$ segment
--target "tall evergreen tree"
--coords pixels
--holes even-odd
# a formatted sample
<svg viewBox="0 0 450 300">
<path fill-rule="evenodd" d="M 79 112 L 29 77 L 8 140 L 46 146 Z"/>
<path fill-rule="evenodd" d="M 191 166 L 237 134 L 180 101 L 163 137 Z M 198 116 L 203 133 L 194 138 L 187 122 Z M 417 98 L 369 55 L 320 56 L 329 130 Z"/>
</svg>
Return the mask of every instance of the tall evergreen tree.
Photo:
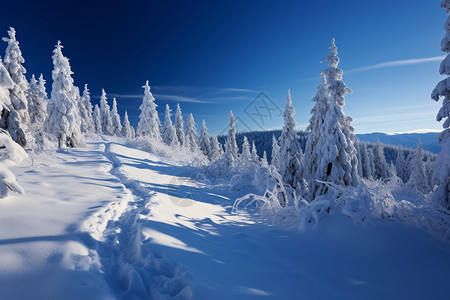
<svg viewBox="0 0 450 300">
<path fill-rule="evenodd" d="M 342 79 L 343 71 L 338 67 L 339 61 L 337 49 L 334 38 L 331 40 L 330 53 L 323 61 L 328 63 L 328 68 L 323 71 L 324 81 L 326 85 L 323 89 L 328 100 L 325 117 L 319 117 L 319 126 L 320 137 L 316 143 L 312 146 L 312 152 L 317 151 L 317 160 L 312 161 L 318 165 L 311 168 L 315 172 L 314 180 L 310 180 L 310 197 L 312 199 L 319 195 L 326 193 L 328 189 L 324 184 L 318 183 L 315 179 L 331 182 L 344 186 L 356 186 L 359 182 L 359 177 L 357 173 L 357 156 L 355 147 L 356 139 L 353 128 L 350 123 L 352 119 L 345 115 L 343 108 L 345 104 L 345 95 L 351 91 L 345 84 Z M 322 108 L 317 110 L 318 115 L 323 112 Z M 317 130 L 312 128 L 311 131 Z M 323 88 L 319 87 L 319 91 Z"/>
<path fill-rule="evenodd" d="M 367 178 L 372 178 L 373 174 L 372 164 L 373 162 L 373 157 L 371 158 L 370 159 L 366 143 L 360 143 L 361 155 L 361 159 L 362 159 L 361 163 L 362 167 L 362 177 Z"/>
<path fill-rule="evenodd" d="M 161 130 L 161 125 L 156 108 L 157 104 L 155 103 L 155 99 L 150 91 L 150 87 L 147 80 L 145 85 L 143 86 L 144 90 L 144 94 L 143 101 L 140 107 L 141 112 L 136 134 L 142 137 L 147 137 L 153 140 L 162 141 Z"/>
<path fill-rule="evenodd" d="M 314 182 L 316 177 L 319 159 L 320 150 L 317 146 L 321 138 L 321 135 L 329 106 L 329 93 L 327 89 L 327 84 L 325 72 L 321 72 L 321 84 L 318 86 L 316 94 L 312 100 L 314 102 L 314 106 L 311 112 L 311 116 L 307 130 L 308 133 L 305 148 L 304 158 L 303 162 L 304 174 L 308 181 L 310 186 L 318 187 Z"/>
<path fill-rule="evenodd" d="M 163 135 L 162 136 L 163 140 L 167 145 L 172 146 L 179 146 L 179 143 L 175 128 L 171 120 L 171 112 L 170 108 L 168 104 L 166 104 L 165 116 L 164 125 Z"/>
<path fill-rule="evenodd" d="M 396 161 L 396 172 L 398 177 L 405 183 L 408 181 L 407 174 L 407 167 L 405 159 L 404 154 L 401 148 L 399 147 L 397 152 Z"/>
<path fill-rule="evenodd" d="M 269 165 L 268 163 L 266 150 L 264 150 L 262 160 L 261 158 L 261 163 L 262 167 L 266 167 L 266 169 Z"/>
<path fill-rule="evenodd" d="M 111 112 L 111 121 L 112 135 L 117 136 L 121 136 L 122 134 L 122 127 L 120 117 L 118 111 L 116 98 L 113 98 L 113 106 Z"/>
<path fill-rule="evenodd" d="M 185 145 L 185 140 L 184 123 L 181 110 L 179 103 L 177 103 L 177 106 L 175 116 L 174 124 L 176 131 L 176 132 L 178 139 L 180 145 L 183 146 Z"/>
<path fill-rule="evenodd" d="M 95 128 L 93 116 L 93 107 L 91 101 L 89 89 L 87 84 L 85 84 L 83 94 L 80 100 L 79 104 L 79 108 L 81 120 L 81 132 L 85 133 L 90 132 L 94 132 Z"/>
<path fill-rule="evenodd" d="M 450 77 L 448 77 L 439 82 L 431 94 L 431 98 L 438 102 L 441 97 L 444 97 L 441 107 L 437 115 L 437 121 L 441 121 L 444 120 L 443 127 L 444 129 L 439 136 L 439 144 L 442 146 L 441 151 L 435 163 L 435 168 L 433 177 L 438 187 L 433 195 L 433 200 L 450 210 Z M 445 36 L 441 42 L 441 51 L 450 53 L 450 17 L 448 17 L 444 25 L 444 28 L 446 32 Z M 441 62 L 439 73 L 450 76 L 450 54 Z M 442 0 L 441 7 L 445 9 L 447 14 L 450 14 L 450 0 Z"/>
<path fill-rule="evenodd" d="M 94 110 L 93 116 L 95 131 L 96 133 L 101 134 L 103 133 L 102 126 L 101 115 L 99 106 L 96 103 Z"/>
<path fill-rule="evenodd" d="M 28 101 L 28 108 L 30 120 L 30 127 L 34 127 L 35 131 L 37 129 L 41 130 L 47 115 L 46 111 L 47 107 L 48 100 L 45 94 L 43 94 L 33 73 L 29 84 L 29 88 L 26 94 Z"/>
<path fill-rule="evenodd" d="M 19 47 L 19 43 L 16 39 L 16 30 L 11 26 L 8 35 L 10 37 L 4 37 L 3 40 L 8 43 L 4 60 L 4 64 L 10 75 L 14 83 L 14 87 L 10 92 L 11 103 L 13 107 L 18 113 L 20 117 L 19 122 L 24 123 L 30 122 L 27 109 L 27 101 L 25 93 L 28 89 L 28 83 L 25 76 L 26 70 L 22 65 L 25 61 Z"/>
<path fill-rule="evenodd" d="M 418 191 L 422 193 L 428 193 L 430 189 L 428 183 L 426 176 L 426 172 L 424 163 L 423 159 L 424 157 L 424 153 L 420 138 L 417 145 L 412 158 L 410 162 L 410 166 L 411 174 L 406 186 L 410 189 Z"/>
<path fill-rule="evenodd" d="M 14 28 L 10 27 L 8 33 L 9 37 L 4 37 L 3 40 L 8 43 L 3 63 L 12 80 L 13 84 L 9 89 L 9 100 L 2 113 L 0 125 L 4 129 L 8 131 L 14 141 L 23 146 L 27 145 L 26 133 L 29 120 L 26 95 L 26 91 L 28 90 L 28 83 L 25 77 L 26 69 L 23 67 L 24 59 L 19 47 L 19 43 L 16 39 Z"/>
<path fill-rule="evenodd" d="M 124 122 L 123 121 L 122 132 L 122 136 L 126 138 L 130 138 L 134 137 L 130 122 L 128 116 L 127 111 L 125 111 Z"/>
<path fill-rule="evenodd" d="M 306 193 L 306 187 L 302 172 L 302 165 L 303 155 L 296 129 L 296 122 L 294 118 L 295 110 L 292 105 L 292 101 L 290 91 L 288 91 L 285 111 L 283 115 L 284 119 L 284 124 L 278 143 L 280 147 L 279 152 L 279 161 L 280 165 L 279 172 L 285 182 L 291 186 L 299 192 Z"/>
<path fill-rule="evenodd" d="M 377 140 L 372 149 L 373 149 L 374 163 L 373 175 L 375 179 L 379 179 L 383 180 L 388 178 L 389 176 L 389 165 L 387 164 L 384 152 L 384 145 L 378 140 Z"/>
<path fill-rule="evenodd" d="M 190 114 L 189 114 L 187 119 L 185 136 L 186 140 L 186 145 L 192 152 L 196 152 L 199 151 L 199 147 L 197 143 L 197 139 L 196 134 L 197 136 L 196 128 L 196 124 L 193 117 L 192 113 Z"/>
<path fill-rule="evenodd" d="M 233 115 L 232 111 L 230 111 L 229 116 L 229 125 L 228 136 L 225 145 L 225 150 L 224 157 L 223 157 L 227 165 L 231 166 L 235 166 L 236 163 L 238 158 L 238 152 L 239 152 L 236 140 L 236 125 L 235 127 L 236 120 Z"/>
<path fill-rule="evenodd" d="M 280 154 L 280 150 L 278 142 L 274 135 L 272 137 L 272 145 L 271 160 L 271 164 L 278 172 L 280 168 L 279 156 Z"/>
<path fill-rule="evenodd" d="M 251 152 L 251 157 L 252 161 L 256 164 L 259 164 L 260 162 L 259 155 L 258 157 L 256 146 L 255 147 L 255 143 L 256 142 L 252 141 Z"/>
<path fill-rule="evenodd" d="M 74 87 L 73 83 L 72 72 L 70 67 L 69 60 L 62 55 L 62 46 L 59 40 L 53 52 L 53 62 L 54 68 L 52 72 L 52 78 L 53 80 L 51 96 L 48 106 L 48 116 L 45 123 L 45 127 L 46 131 L 56 136 L 59 148 L 68 147 L 76 147 L 81 145 L 81 135 L 80 128 L 81 124 L 77 101 L 76 97 L 77 91 Z"/>
<path fill-rule="evenodd" d="M 202 126 L 200 130 L 199 143 L 200 150 L 204 153 L 203 154 L 211 160 L 212 158 L 211 142 L 210 139 L 208 132 L 208 128 L 206 127 L 206 123 L 204 119 L 202 122 Z"/>
<path fill-rule="evenodd" d="M 214 161 L 219 159 L 222 158 L 223 155 L 222 146 L 218 141 L 217 136 L 213 135 L 210 139 L 211 149 L 211 158 L 210 156 L 211 161 Z"/>
<path fill-rule="evenodd" d="M 114 130 L 113 130 L 111 114 L 110 107 L 107 102 L 107 100 L 106 93 L 104 89 L 102 89 L 102 94 L 100 100 L 100 112 L 102 128 L 102 133 L 108 135 L 112 135 Z"/>
<path fill-rule="evenodd" d="M 244 135 L 243 139 L 241 155 L 240 156 L 241 160 L 247 162 L 251 161 L 251 158 L 250 145 L 246 136 Z"/>
</svg>

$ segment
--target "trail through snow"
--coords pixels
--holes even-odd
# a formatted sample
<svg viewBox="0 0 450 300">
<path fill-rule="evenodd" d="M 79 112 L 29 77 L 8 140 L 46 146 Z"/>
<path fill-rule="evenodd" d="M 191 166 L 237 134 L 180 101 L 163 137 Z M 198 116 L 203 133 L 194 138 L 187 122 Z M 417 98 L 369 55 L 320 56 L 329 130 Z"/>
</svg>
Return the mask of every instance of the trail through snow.
<svg viewBox="0 0 450 300">
<path fill-rule="evenodd" d="M 208 184 L 194 179 L 193 169 L 105 138 L 104 141 L 92 142 L 84 149 L 72 149 L 37 154 L 34 167 L 25 162 L 13 169 L 27 194 L 0 200 L 0 292 L 4 299 L 306 299 L 444 299 L 450 272 L 450 253 L 448 245 L 411 226 L 391 223 L 375 223 L 356 225 L 343 216 L 331 216 L 309 231 L 299 232 L 253 220 L 248 214 L 231 212 L 233 201 L 240 194 L 219 183 Z"/>
</svg>

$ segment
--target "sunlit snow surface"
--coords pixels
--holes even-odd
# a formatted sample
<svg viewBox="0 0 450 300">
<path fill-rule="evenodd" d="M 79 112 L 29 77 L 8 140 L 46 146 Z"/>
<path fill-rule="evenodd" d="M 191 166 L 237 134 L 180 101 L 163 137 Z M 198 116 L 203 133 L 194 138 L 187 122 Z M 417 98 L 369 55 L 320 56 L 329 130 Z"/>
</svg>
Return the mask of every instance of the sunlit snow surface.
<svg viewBox="0 0 450 300">
<path fill-rule="evenodd" d="M 231 192 L 228 187 L 211 179 L 209 184 L 195 180 L 191 169 L 149 153 L 107 139 L 90 142 L 86 148 L 37 153 L 33 167 L 28 159 L 12 169 L 27 194 L 0 199 L 0 299 L 301 299 L 448 299 L 448 279 L 450 275 L 450 245 L 414 227 L 393 222 L 356 224 L 340 214 L 326 217 L 315 227 L 302 232 L 285 229 L 244 213 L 231 213 L 233 201 L 249 191 Z"/>
</svg>

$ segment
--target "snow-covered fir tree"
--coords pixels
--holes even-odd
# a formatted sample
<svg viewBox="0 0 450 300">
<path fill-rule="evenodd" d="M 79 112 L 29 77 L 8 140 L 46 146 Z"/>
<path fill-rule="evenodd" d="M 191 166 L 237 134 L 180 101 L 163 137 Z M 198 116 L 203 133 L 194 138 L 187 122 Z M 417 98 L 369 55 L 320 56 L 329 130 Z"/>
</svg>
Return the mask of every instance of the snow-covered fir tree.
<svg viewBox="0 0 450 300">
<path fill-rule="evenodd" d="M 379 179 L 383 180 L 388 178 L 389 176 L 389 165 L 387 164 L 384 152 L 384 145 L 378 140 L 377 140 L 372 149 L 373 149 L 373 161 L 374 165 L 373 174 L 374 179 Z"/>
<path fill-rule="evenodd" d="M 125 111 L 124 122 L 123 121 L 122 131 L 121 135 L 126 138 L 134 138 L 132 128 L 130 123 L 129 120 L 128 116 L 127 111 Z"/>
<path fill-rule="evenodd" d="M 59 40 L 53 52 L 53 62 L 54 68 L 52 72 L 52 78 L 53 80 L 51 96 L 48 106 L 48 115 L 44 127 L 46 131 L 54 135 L 58 139 L 58 148 L 69 147 L 76 147 L 82 144 L 80 131 L 81 123 L 77 100 L 77 95 L 78 91 L 74 88 L 71 68 L 68 59 L 62 55 L 62 46 Z"/>
<path fill-rule="evenodd" d="M 25 123 L 29 122 L 29 117 L 27 107 L 27 101 L 25 93 L 28 89 L 28 83 L 25 76 L 26 70 L 23 65 L 25 61 L 19 47 L 19 43 L 16 39 L 16 30 L 11 26 L 8 32 L 8 37 L 4 37 L 3 41 L 7 42 L 8 44 L 3 62 L 11 77 L 14 83 L 14 86 L 10 92 L 11 103 L 13 107 L 19 114 L 21 123 Z"/>
<path fill-rule="evenodd" d="M 197 135 L 196 128 L 196 124 L 193 116 L 191 112 L 188 116 L 186 124 L 186 130 L 185 134 L 186 146 L 187 147 L 193 152 L 198 152 L 199 148 L 196 135 Z"/>
<path fill-rule="evenodd" d="M 278 142 L 274 135 L 272 137 L 272 143 L 271 160 L 271 164 L 277 171 L 280 169 L 279 154 L 279 147 Z"/>
<path fill-rule="evenodd" d="M 111 114 L 110 107 L 107 101 L 106 93 L 104 89 L 102 89 L 102 94 L 100 98 L 100 112 L 102 128 L 102 133 L 108 135 L 112 135 L 114 130 L 113 130 Z"/>
<path fill-rule="evenodd" d="M 122 134 L 122 127 L 120 117 L 118 111 L 116 98 L 113 98 L 113 106 L 111 112 L 111 121 L 112 135 L 117 136 L 121 136 Z"/>
<path fill-rule="evenodd" d="M 256 142 L 252 141 L 251 152 L 251 157 L 252 161 L 256 164 L 259 164 L 260 162 L 259 155 L 258 157 L 256 146 L 255 147 L 255 143 Z"/>
<path fill-rule="evenodd" d="M 164 128 L 162 136 L 163 141 L 168 145 L 171 146 L 179 146 L 179 143 L 175 127 L 172 122 L 171 119 L 171 112 L 170 108 L 168 104 L 166 104 L 165 117 L 164 124 Z"/>
<path fill-rule="evenodd" d="M 3 115 L 5 108 L 6 110 L 9 105 L 11 105 L 9 94 L 10 94 L 10 90 L 13 88 L 14 84 L 8 72 L 4 66 L 1 59 L 0 60 L 0 111 Z"/>
<path fill-rule="evenodd" d="M 103 133 L 102 126 L 101 115 L 99 106 L 96 103 L 94 110 L 93 116 L 95 132 L 101 134 Z"/>
<path fill-rule="evenodd" d="M 323 61 L 328 63 L 328 68 L 323 71 L 324 77 L 322 83 L 327 85 L 323 89 L 328 100 L 325 117 L 321 116 L 316 119 L 321 120 L 317 126 L 314 122 L 310 123 L 312 127 L 319 126 L 320 137 L 312 146 L 312 152 L 318 152 L 312 157 L 317 157 L 317 160 L 313 159 L 313 164 L 318 164 L 309 170 L 315 171 L 314 177 L 309 181 L 310 185 L 310 198 L 313 199 L 317 196 L 326 193 L 328 189 L 325 185 L 317 182 L 316 179 L 323 181 L 332 182 L 338 185 L 347 186 L 357 186 L 359 183 L 359 177 L 357 173 L 357 156 L 355 147 L 356 139 L 353 128 L 350 123 L 352 119 L 345 115 L 343 108 L 345 104 L 345 95 L 351 91 L 345 84 L 342 79 L 343 71 L 338 67 L 339 61 L 337 49 L 334 38 L 331 40 L 330 53 Z M 318 115 L 324 112 L 322 108 L 317 110 Z M 317 129 L 311 127 L 311 131 L 316 131 Z M 319 91 L 323 88 L 319 87 Z"/>
<path fill-rule="evenodd" d="M 372 178 L 373 174 L 372 163 L 373 165 L 373 156 L 372 159 L 369 155 L 368 149 L 366 143 L 360 143 L 361 155 L 361 160 L 362 158 L 361 165 L 362 173 L 362 177 L 367 178 Z"/>
<path fill-rule="evenodd" d="M 145 86 L 143 86 L 144 90 L 144 94 L 143 101 L 140 107 L 141 112 L 136 134 L 141 137 L 146 137 L 158 141 L 162 141 L 161 130 L 161 125 L 156 108 L 157 104 L 155 103 L 155 99 L 151 93 L 149 84 L 147 79 Z"/>
<path fill-rule="evenodd" d="M 176 131 L 176 132 L 178 139 L 180 145 L 183 146 L 185 145 L 185 140 L 184 123 L 181 110 L 179 103 L 177 103 L 177 106 L 175 116 L 174 124 Z"/>
<path fill-rule="evenodd" d="M 44 80 L 43 75 L 41 72 L 39 79 L 39 83 L 38 84 L 40 92 L 44 95 L 47 100 L 48 98 L 48 96 L 46 90 L 45 83 L 46 85 L 46 80 Z"/>
<path fill-rule="evenodd" d="M 230 111 L 229 116 L 229 126 L 227 139 L 225 145 L 225 152 L 223 158 L 226 164 L 230 166 L 235 166 L 236 163 L 238 158 L 238 152 L 239 152 L 236 140 L 236 124 L 235 126 L 236 120 L 232 112 L 233 111 Z"/>
<path fill-rule="evenodd" d="M 437 115 L 437 121 L 441 121 L 444 120 L 443 127 L 444 129 L 441 133 L 438 141 L 442 148 L 435 163 L 435 168 L 433 177 L 435 182 L 438 186 L 433 195 L 433 200 L 450 210 L 450 76 L 450 55 L 449 53 L 441 63 L 439 72 L 448 76 L 438 83 L 433 91 L 432 90 L 431 98 L 438 102 L 441 97 L 443 97 L 442 107 L 440 109 Z M 444 28 L 446 32 L 445 36 L 441 42 L 441 51 L 450 53 L 450 17 L 448 17 L 444 24 Z M 441 7 L 445 9 L 448 16 L 450 13 L 450 0 L 442 0 Z"/>
<path fill-rule="evenodd" d="M 199 143 L 200 150 L 204 153 L 203 154 L 211 160 L 212 160 L 212 154 L 210 138 L 208 132 L 208 128 L 206 127 L 206 123 L 204 119 L 202 122 L 202 126 L 200 130 Z"/>
<path fill-rule="evenodd" d="M 397 152 L 396 161 L 396 173 L 399 178 L 405 183 L 407 182 L 409 178 L 407 176 L 408 172 L 407 171 L 407 166 L 403 151 L 399 148 Z"/>
<path fill-rule="evenodd" d="M 8 43 L 3 63 L 5 68 L 9 74 L 13 84 L 9 88 L 8 95 L 9 99 L 5 105 L 1 115 L 0 126 L 9 132 L 13 140 L 22 146 L 27 146 L 27 141 L 26 134 L 27 128 L 26 124 L 29 122 L 29 118 L 27 105 L 26 92 L 28 89 L 28 83 L 25 77 L 26 70 L 23 66 L 24 60 L 20 50 L 18 41 L 16 40 L 14 28 L 10 27 L 8 33 L 9 37 L 4 37 L 3 40 Z"/>
<path fill-rule="evenodd" d="M 284 125 L 280 136 L 278 140 L 279 149 L 279 153 L 278 157 L 280 166 L 279 167 L 279 172 L 282 177 L 284 182 L 288 184 L 299 192 L 306 193 L 306 185 L 302 173 L 302 165 L 303 155 L 296 129 L 296 122 L 294 118 L 295 110 L 292 104 L 290 92 L 288 90 L 286 107 L 283 115 L 284 119 Z"/>
<path fill-rule="evenodd" d="M 30 127 L 34 127 L 34 129 L 42 129 L 43 124 L 47 115 L 47 106 L 48 100 L 46 94 L 42 93 L 41 89 L 38 82 L 33 74 L 29 84 L 28 90 L 26 94 L 28 102 L 28 108 L 30 120 Z"/>
<path fill-rule="evenodd" d="M 420 138 L 417 144 L 417 146 L 413 154 L 413 156 L 410 162 L 410 168 L 411 172 L 410 177 L 406 185 L 407 188 L 424 193 L 428 193 L 430 189 L 426 176 L 426 172 L 424 163 L 423 159 L 424 157 L 424 153 Z"/>
<path fill-rule="evenodd" d="M 311 117 L 309 121 L 309 124 L 306 130 L 308 132 L 303 161 L 304 174 L 305 178 L 309 181 L 309 185 L 316 186 L 313 182 L 316 178 L 317 169 L 319 166 L 318 162 L 319 160 L 318 156 L 320 152 L 317 146 L 321 137 L 321 133 L 324 125 L 326 115 L 329 108 L 329 98 L 326 79 L 325 72 L 321 72 L 321 84 L 318 86 L 316 94 L 312 100 L 314 102 L 314 106 L 311 112 Z"/>
<path fill-rule="evenodd" d="M 251 160 L 251 158 L 250 145 L 246 136 L 244 134 L 243 140 L 241 153 L 240 157 L 242 161 L 246 162 L 250 162 Z"/>
<path fill-rule="evenodd" d="M 83 94 L 81 97 L 79 104 L 79 109 L 81 120 L 81 126 L 80 128 L 82 133 L 93 132 L 95 132 L 95 128 L 93 116 L 93 107 L 91 101 L 89 89 L 87 84 L 85 84 Z"/>
<path fill-rule="evenodd" d="M 362 158 L 360 145 L 356 144 L 355 143 L 355 147 L 357 151 L 357 159 L 358 163 L 357 166 L 357 170 L 358 176 L 362 178 L 363 177 L 362 164 Z"/>
<path fill-rule="evenodd" d="M 211 151 L 211 155 L 210 157 L 211 161 L 214 161 L 219 159 L 222 158 L 223 154 L 222 146 L 218 141 L 217 136 L 213 135 L 210 139 Z"/>
<path fill-rule="evenodd" d="M 264 149 L 263 155 L 261 161 L 261 165 L 262 167 L 266 167 L 267 168 L 269 166 L 267 158 L 267 154 L 265 150 Z"/>
</svg>

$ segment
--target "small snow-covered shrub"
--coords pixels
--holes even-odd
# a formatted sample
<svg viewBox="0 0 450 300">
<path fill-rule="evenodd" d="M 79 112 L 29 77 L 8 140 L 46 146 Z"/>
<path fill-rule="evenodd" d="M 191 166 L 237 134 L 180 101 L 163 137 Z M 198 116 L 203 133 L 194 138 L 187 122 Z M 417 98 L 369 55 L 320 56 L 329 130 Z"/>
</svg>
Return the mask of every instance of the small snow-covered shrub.
<svg viewBox="0 0 450 300">
<path fill-rule="evenodd" d="M 0 198 L 6 197 L 10 192 L 14 192 L 22 194 L 25 192 L 18 183 L 14 174 L 9 170 L 7 166 L 15 164 L 20 162 L 28 156 L 21 146 L 12 140 L 9 134 L 4 130 L 0 130 Z"/>
<path fill-rule="evenodd" d="M 0 128 L 0 159 L 4 164 L 9 165 L 20 162 L 28 156 L 22 147 L 11 139 L 10 135 L 4 130 Z"/>
<path fill-rule="evenodd" d="M 175 146 L 177 147 L 170 146 L 161 141 L 154 139 L 146 137 L 138 137 L 140 138 L 133 139 L 130 143 L 134 146 L 145 151 L 155 154 L 162 157 L 167 158 L 173 161 L 178 162 L 196 167 L 199 166 L 203 166 L 207 164 L 208 160 L 200 151 L 195 152 L 191 152 L 188 148 Z"/>
<path fill-rule="evenodd" d="M 19 193 L 20 194 L 24 194 L 24 190 L 23 189 L 18 183 L 14 174 L 2 163 L 0 163 L 0 198 L 4 198 L 5 197 L 11 192 Z"/>
</svg>

